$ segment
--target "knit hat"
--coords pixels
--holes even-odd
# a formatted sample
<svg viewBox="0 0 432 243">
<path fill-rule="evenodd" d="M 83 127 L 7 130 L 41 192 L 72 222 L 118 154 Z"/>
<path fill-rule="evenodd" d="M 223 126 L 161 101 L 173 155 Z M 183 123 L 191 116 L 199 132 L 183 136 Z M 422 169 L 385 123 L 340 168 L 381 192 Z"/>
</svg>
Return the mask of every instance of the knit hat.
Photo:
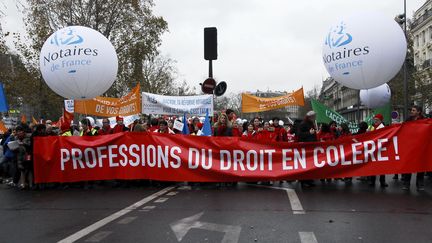
<svg viewBox="0 0 432 243">
<path fill-rule="evenodd" d="M 385 120 L 384 119 L 382 114 L 376 114 L 373 118 L 375 119 L 379 119 L 381 121 Z"/>
<path fill-rule="evenodd" d="M 117 116 L 116 117 L 116 121 L 123 121 L 123 117 Z"/>
</svg>

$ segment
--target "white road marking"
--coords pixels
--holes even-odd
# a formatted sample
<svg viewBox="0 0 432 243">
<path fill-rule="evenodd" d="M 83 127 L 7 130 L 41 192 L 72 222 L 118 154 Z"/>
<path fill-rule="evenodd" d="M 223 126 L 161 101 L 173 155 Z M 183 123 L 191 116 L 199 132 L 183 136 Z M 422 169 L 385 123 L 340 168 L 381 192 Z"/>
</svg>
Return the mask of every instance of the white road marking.
<svg viewBox="0 0 432 243">
<path fill-rule="evenodd" d="M 170 198 L 164 198 L 162 197 L 153 202 L 158 203 L 163 203 L 169 199 Z"/>
<path fill-rule="evenodd" d="M 92 236 L 86 240 L 84 241 L 87 242 L 99 242 L 104 239 L 113 232 L 109 231 L 101 231 L 97 233 Z"/>
<path fill-rule="evenodd" d="M 128 224 L 137 218 L 138 217 L 126 217 L 122 219 L 117 222 L 119 224 Z"/>
<path fill-rule="evenodd" d="M 150 210 L 156 208 L 156 206 L 150 205 L 148 206 L 146 206 L 141 209 L 143 210 Z"/>
<path fill-rule="evenodd" d="M 177 194 L 179 192 L 172 191 L 174 192 L 170 192 L 165 195 L 169 196 L 173 196 Z"/>
<path fill-rule="evenodd" d="M 247 184 L 250 186 L 261 187 L 274 189 L 281 190 L 285 190 L 287 193 L 291 206 L 292 210 L 293 210 L 293 214 L 305 214 L 305 210 L 304 210 L 300 201 L 294 189 L 278 187 L 268 186 L 257 185 L 253 185 Z"/>
<path fill-rule="evenodd" d="M 191 186 L 180 186 L 182 187 L 178 187 L 178 190 L 191 190 Z"/>
<path fill-rule="evenodd" d="M 107 224 L 140 207 L 146 203 L 147 203 L 164 194 L 175 188 L 176 187 L 167 187 L 129 206 L 103 219 L 77 232 L 58 242 L 60 243 L 64 243 L 73 242 L 93 232 Z"/>
<path fill-rule="evenodd" d="M 205 212 L 202 212 L 197 214 L 184 218 L 170 224 L 171 228 L 175 234 L 178 241 L 181 242 L 183 238 L 188 232 L 192 228 L 205 230 L 225 233 L 221 243 L 237 243 L 239 239 L 241 230 L 241 226 L 226 225 L 222 224 L 218 224 L 207 222 L 198 221 Z"/>
<path fill-rule="evenodd" d="M 318 243 L 317 239 L 316 238 L 314 233 L 312 232 L 299 232 L 300 239 L 301 243 Z"/>
</svg>

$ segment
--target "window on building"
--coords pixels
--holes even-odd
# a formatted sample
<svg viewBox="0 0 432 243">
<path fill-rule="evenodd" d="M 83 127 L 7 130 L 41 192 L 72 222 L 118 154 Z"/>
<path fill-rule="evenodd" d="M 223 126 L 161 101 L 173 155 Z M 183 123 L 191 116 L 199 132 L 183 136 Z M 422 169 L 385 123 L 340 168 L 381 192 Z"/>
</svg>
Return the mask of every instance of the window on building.
<svg viewBox="0 0 432 243">
<path fill-rule="evenodd" d="M 425 43 L 425 31 L 422 31 L 421 36 L 422 40 L 421 38 L 421 45 L 424 45 Z"/>
</svg>

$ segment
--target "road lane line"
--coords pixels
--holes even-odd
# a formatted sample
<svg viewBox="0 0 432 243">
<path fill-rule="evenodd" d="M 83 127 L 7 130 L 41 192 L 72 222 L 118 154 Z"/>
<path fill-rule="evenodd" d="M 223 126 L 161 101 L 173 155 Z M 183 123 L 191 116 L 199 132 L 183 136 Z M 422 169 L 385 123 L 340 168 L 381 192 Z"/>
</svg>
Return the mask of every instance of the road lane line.
<svg viewBox="0 0 432 243">
<path fill-rule="evenodd" d="M 301 243 L 318 243 L 317 239 L 316 238 L 314 233 L 312 232 L 299 232 L 300 239 Z"/>
<path fill-rule="evenodd" d="M 126 217 L 122 219 L 117 222 L 119 224 L 128 224 L 137 218 L 138 217 Z"/>
<path fill-rule="evenodd" d="M 248 186 L 260 187 L 274 189 L 280 190 L 284 190 L 287 192 L 288 198 L 290 202 L 293 213 L 294 214 L 305 214 L 305 210 L 304 210 L 300 201 L 294 189 L 277 187 L 272 186 L 254 185 L 248 184 Z"/>
<path fill-rule="evenodd" d="M 286 192 L 287 192 L 288 196 L 293 212 L 293 214 L 305 214 L 305 212 L 297 195 L 294 189 L 285 188 Z"/>
<path fill-rule="evenodd" d="M 84 241 L 87 242 L 99 242 L 104 239 L 113 232 L 109 231 L 102 231 L 100 232 L 99 232 L 95 234 L 86 240 Z"/>
<path fill-rule="evenodd" d="M 64 243 L 73 242 L 93 232 L 107 224 L 132 211 L 162 195 L 175 188 L 176 187 L 167 187 L 129 206 L 103 219 L 77 232 L 71 235 L 64 239 L 59 241 L 59 243 Z"/>
<path fill-rule="evenodd" d="M 170 192 L 165 195 L 169 196 L 173 196 L 177 194 L 179 192 L 172 191 L 174 192 Z"/>
</svg>

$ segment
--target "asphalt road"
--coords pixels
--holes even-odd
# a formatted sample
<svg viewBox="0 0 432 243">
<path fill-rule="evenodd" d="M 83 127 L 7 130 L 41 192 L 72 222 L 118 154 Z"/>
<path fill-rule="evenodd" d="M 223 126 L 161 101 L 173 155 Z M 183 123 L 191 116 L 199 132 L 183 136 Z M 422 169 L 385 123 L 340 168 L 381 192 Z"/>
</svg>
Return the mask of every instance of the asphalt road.
<svg viewBox="0 0 432 243">
<path fill-rule="evenodd" d="M 135 186 L 128 188 L 115 188 L 109 185 L 98 185 L 91 189 L 74 188 L 22 191 L 0 184 L 0 242 L 141 242 L 300 242 L 304 243 L 325 242 L 432 242 L 432 181 L 426 178 L 426 190 L 418 193 L 413 185 L 409 192 L 401 190 L 401 182 L 392 180 L 388 175 L 389 187 L 384 189 L 378 187 L 372 188 L 366 183 L 355 180 L 350 186 L 341 181 L 320 183 L 318 180 L 315 188 L 302 188 L 297 182 L 289 183 L 276 183 L 272 186 L 241 184 L 234 186 L 217 186 L 213 184 L 175 184 L 160 186 Z"/>
</svg>

